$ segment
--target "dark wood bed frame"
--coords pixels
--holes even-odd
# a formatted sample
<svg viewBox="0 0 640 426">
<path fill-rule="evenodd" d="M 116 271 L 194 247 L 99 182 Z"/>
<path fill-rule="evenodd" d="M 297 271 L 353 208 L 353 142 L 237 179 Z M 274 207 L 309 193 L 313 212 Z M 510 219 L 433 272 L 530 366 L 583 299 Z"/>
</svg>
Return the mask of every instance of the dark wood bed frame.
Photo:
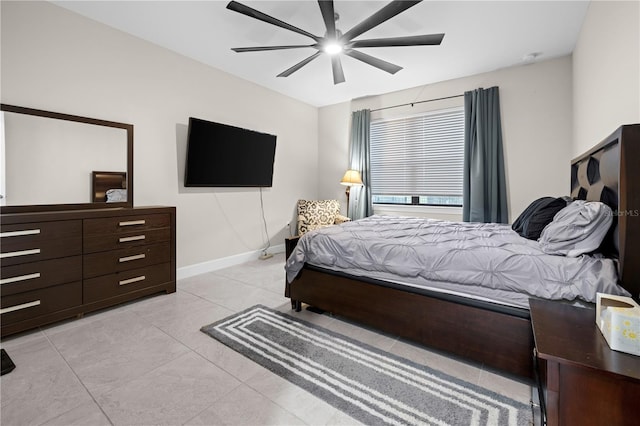
<svg viewBox="0 0 640 426">
<path fill-rule="evenodd" d="M 434 292 L 422 291 L 376 280 L 339 273 L 307 264 L 293 282 L 286 284 L 285 296 L 291 299 L 293 307 L 298 311 L 303 303 L 454 355 L 481 363 L 491 368 L 525 378 L 533 378 L 533 355 L 534 341 L 528 309 L 506 307 L 502 305 Z M 640 293 L 640 124 L 622 126 L 598 145 L 571 162 L 571 195 L 575 198 L 605 202 L 611 206 L 617 221 L 603 247 L 619 260 L 620 284 L 637 299 Z M 287 257 L 295 245 L 295 238 L 287 240 Z"/>
</svg>

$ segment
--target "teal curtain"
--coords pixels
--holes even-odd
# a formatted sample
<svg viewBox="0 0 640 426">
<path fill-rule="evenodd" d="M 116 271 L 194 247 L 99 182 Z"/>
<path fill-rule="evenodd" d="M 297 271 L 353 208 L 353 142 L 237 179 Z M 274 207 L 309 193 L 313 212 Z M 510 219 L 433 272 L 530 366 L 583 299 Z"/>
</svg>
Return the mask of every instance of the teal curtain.
<svg viewBox="0 0 640 426">
<path fill-rule="evenodd" d="M 508 218 L 505 171 L 503 153 L 499 97 L 499 90 L 497 86 L 485 90 L 481 88 L 464 93 L 465 121 L 465 143 L 463 185 L 463 220 L 469 222 L 481 222 L 508 223 Z"/>
<path fill-rule="evenodd" d="M 349 206 L 349 217 L 355 220 L 373 215 L 373 209 L 371 200 L 370 177 L 370 130 L 371 114 L 370 110 L 366 109 L 353 112 L 352 117 L 350 145 L 350 168 L 360 172 L 364 185 L 351 187 Z"/>
</svg>

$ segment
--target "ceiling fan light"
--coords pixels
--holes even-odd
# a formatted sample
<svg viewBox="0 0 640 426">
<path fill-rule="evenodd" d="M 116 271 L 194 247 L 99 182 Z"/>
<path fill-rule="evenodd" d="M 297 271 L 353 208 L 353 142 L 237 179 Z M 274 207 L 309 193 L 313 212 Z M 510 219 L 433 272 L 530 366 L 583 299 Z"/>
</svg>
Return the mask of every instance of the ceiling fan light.
<svg viewBox="0 0 640 426">
<path fill-rule="evenodd" d="M 334 55 L 339 53 L 343 51 L 343 46 L 337 42 L 328 42 L 330 43 L 326 43 L 323 47 L 324 52 L 330 55 Z"/>
</svg>

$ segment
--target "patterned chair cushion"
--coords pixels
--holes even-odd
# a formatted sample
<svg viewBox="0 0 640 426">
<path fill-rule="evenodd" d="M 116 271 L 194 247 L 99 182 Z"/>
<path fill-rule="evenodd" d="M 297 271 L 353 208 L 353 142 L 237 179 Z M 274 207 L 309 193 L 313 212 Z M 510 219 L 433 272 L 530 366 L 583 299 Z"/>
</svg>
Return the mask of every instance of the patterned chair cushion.
<svg viewBox="0 0 640 426">
<path fill-rule="evenodd" d="M 300 236 L 309 231 L 349 221 L 350 219 L 344 216 L 340 215 L 340 203 L 336 200 L 298 200 L 297 209 L 298 216 L 297 223 L 297 229 Z"/>
</svg>

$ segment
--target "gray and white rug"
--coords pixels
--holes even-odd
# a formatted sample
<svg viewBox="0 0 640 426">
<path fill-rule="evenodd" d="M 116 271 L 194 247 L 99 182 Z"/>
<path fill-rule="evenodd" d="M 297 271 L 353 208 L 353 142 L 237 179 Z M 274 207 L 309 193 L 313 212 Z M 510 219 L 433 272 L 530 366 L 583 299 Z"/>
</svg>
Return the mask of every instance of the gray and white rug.
<svg viewBox="0 0 640 426">
<path fill-rule="evenodd" d="M 202 331 L 275 373 L 306 390 L 367 425 L 527 425 L 532 423 L 531 411 L 527 405 L 421 365 L 378 349 L 318 326 L 263 306 L 258 305 L 207 326 L 202 327 Z"/>
</svg>

